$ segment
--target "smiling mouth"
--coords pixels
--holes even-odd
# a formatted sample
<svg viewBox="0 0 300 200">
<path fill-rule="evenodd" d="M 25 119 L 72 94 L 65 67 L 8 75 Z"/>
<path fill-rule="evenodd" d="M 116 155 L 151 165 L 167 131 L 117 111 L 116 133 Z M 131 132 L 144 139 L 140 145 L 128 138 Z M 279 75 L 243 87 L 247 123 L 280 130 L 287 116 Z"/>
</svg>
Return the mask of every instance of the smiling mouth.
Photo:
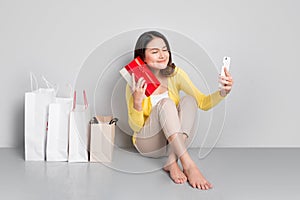
<svg viewBox="0 0 300 200">
<path fill-rule="evenodd" d="M 163 61 L 156 61 L 159 63 L 163 63 L 167 61 L 165 60 L 161 60 Z"/>
</svg>

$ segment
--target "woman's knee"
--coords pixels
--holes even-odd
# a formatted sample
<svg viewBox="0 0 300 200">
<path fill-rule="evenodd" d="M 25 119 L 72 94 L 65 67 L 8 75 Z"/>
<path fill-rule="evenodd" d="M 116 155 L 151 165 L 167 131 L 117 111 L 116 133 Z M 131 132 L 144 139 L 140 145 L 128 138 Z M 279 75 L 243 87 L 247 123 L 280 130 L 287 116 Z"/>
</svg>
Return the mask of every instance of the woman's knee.
<svg viewBox="0 0 300 200">
<path fill-rule="evenodd" d="M 175 105 L 175 103 L 169 98 L 164 98 L 162 99 L 157 103 L 163 105 L 168 104 Z"/>
<path fill-rule="evenodd" d="M 176 104 L 169 98 L 164 98 L 160 100 L 157 104 L 157 105 L 160 110 L 166 108 L 176 108 Z"/>
<path fill-rule="evenodd" d="M 188 104 L 192 104 L 197 106 L 197 102 L 195 98 L 193 96 L 187 95 L 183 97 L 182 96 L 181 102 L 187 102 Z"/>
</svg>

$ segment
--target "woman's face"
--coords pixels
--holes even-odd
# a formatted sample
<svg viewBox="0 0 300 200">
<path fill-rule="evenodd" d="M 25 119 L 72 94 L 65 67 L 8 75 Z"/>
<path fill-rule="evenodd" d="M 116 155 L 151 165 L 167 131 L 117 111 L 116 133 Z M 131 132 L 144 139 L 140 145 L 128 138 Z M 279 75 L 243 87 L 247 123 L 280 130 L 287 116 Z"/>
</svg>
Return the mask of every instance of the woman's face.
<svg viewBox="0 0 300 200">
<path fill-rule="evenodd" d="M 144 62 L 150 67 L 154 69 L 164 69 L 166 68 L 169 61 L 169 53 L 166 45 L 163 39 L 156 37 L 154 39 L 150 41 L 146 47 L 145 53 L 145 57 Z"/>
</svg>

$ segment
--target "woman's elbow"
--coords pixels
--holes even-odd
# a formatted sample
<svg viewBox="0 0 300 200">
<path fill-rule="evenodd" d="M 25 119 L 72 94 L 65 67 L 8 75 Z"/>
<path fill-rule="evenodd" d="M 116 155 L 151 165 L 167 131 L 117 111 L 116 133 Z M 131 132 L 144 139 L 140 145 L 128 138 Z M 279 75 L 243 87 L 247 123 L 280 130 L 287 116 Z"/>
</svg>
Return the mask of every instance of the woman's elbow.
<svg viewBox="0 0 300 200">
<path fill-rule="evenodd" d="M 209 105 L 200 105 L 199 108 L 204 111 L 207 111 L 211 109 L 212 107 Z"/>
</svg>

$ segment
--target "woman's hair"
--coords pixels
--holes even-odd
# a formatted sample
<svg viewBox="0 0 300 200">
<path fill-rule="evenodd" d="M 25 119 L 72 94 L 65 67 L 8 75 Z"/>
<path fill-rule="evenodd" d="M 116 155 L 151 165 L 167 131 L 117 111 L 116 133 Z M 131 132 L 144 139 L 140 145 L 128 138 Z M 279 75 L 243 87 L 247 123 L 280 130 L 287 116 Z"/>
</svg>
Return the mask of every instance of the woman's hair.
<svg viewBox="0 0 300 200">
<path fill-rule="evenodd" d="M 168 42 L 165 36 L 162 34 L 156 31 L 149 31 L 144 33 L 143 33 L 138 39 L 136 43 L 134 54 L 134 58 L 140 56 L 143 61 L 145 58 L 145 51 L 148 44 L 151 41 L 155 38 L 160 38 L 165 42 L 167 49 L 169 53 L 169 61 L 166 68 L 160 70 L 161 74 L 165 75 L 166 76 L 170 76 L 174 73 L 176 65 L 172 62 L 172 57 L 170 47 Z"/>
</svg>

